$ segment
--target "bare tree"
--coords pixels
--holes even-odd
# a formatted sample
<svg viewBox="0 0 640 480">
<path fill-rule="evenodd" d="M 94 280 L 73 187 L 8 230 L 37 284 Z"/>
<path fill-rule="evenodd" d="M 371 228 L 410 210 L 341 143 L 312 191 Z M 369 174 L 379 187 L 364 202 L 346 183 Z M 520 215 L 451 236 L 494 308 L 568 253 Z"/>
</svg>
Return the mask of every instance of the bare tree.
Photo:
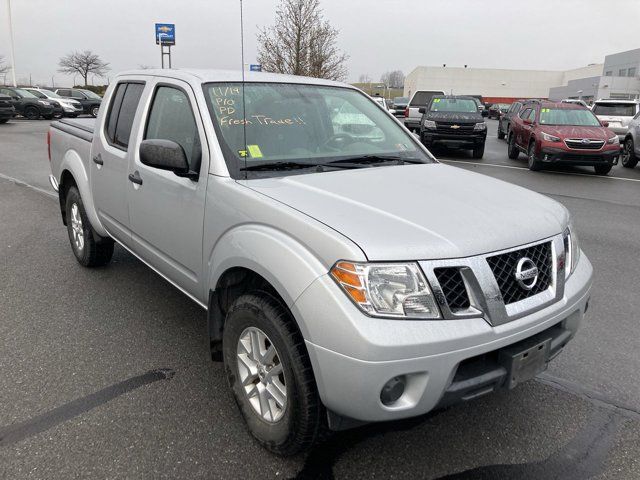
<svg viewBox="0 0 640 480">
<path fill-rule="evenodd" d="M 399 70 L 392 71 L 386 72 L 381 76 L 380 82 L 391 88 L 400 88 L 404 87 L 405 76 L 404 76 L 403 72 Z"/>
<path fill-rule="evenodd" d="M 83 77 L 85 86 L 88 86 L 88 78 L 90 74 L 93 74 L 102 77 L 110 70 L 109 63 L 106 63 L 101 60 L 98 55 L 89 50 L 86 50 L 82 52 L 73 52 L 60 59 L 58 71 L 67 74 L 78 74 Z"/>
<path fill-rule="evenodd" d="M 323 17 L 318 0 L 280 0 L 276 13 L 276 22 L 274 26 L 260 29 L 257 37 L 258 43 L 258 61 L 262 66 L 264 71 L 309 76 L 334 80 L 343 80 L 348 72 L 345 64 L 348 57 L 337 48 L 337 40 L 339 31 L 331 26 Z"/>
<path fill-rule="evenodd" d="M 372 77 L 368 74 L 361 74 L 359 77 L 359 83 L 371 83 L 372 81 Z"/>
<path fill-rule="evenodd" d="M 7 64 L 5 64 L 5 59 L 3 55 L 0 55 L 0 75 L 4 75 L 8 73 L 11 69 L 11 65 Z"/>
</svg>

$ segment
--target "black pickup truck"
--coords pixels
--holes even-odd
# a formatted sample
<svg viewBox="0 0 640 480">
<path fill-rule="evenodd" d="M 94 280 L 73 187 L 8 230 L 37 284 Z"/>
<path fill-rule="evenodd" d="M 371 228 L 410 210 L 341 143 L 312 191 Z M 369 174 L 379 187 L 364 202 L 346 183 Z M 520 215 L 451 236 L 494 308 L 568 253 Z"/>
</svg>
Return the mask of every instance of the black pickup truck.
<svg viewBox="0 0 640 480">
<path fill-rule="evenodd" d="M 487 115 L 486 109 L 479 113 L 476 99 L 470 96 L 453 96 L 439 95 L 432 98 L 428 107 L 419 109 L 422 116 L 420 127 L 420 139 L 427 148 L 437 145 L 449 147 L 468 149 L 473 150 L 473 158 L 479 159 L 483 157 L 487 132 L 486 124 L 484 119 Z"/>
<path fill-rule="evenodd" d="M 12 100 L 10 96 L 6 95 L 0 93 L 0 124 L 3 124 L 9 121 L 11 118 L 15 116 L 15 109 L 12 104 Z"/>
</svg>

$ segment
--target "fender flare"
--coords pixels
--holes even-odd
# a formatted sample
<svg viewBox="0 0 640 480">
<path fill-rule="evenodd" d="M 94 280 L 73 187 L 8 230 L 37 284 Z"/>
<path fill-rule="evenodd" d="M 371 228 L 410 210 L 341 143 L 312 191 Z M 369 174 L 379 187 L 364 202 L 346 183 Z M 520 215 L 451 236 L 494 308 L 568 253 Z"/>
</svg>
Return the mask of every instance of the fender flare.
<svg viewBox="0 0 640 480">
<path fill-rule="evenodd" d="M 208 259 L 209 279 L 209 298 L 211 302 L 215 296 L 219 281 L 226 272 L 234 268 L 244 268 L 261 276 L 271 285 L 290 309 L 301 294 L 318 278 L 327 273 L 329 268 L 315 255 L 301 243 L 283 231 L 261 224 L 244 224 L 226 232 L 211 249 Z M 220 317 L 214 318 L 221 313 L 216 305 L 209 304 L 208 324 L 210 337 L 217 339 L 221 331 Z M 302 318 L 294 319 L 304 337 L 307 333 L 307 329 Z"/>
<path fill-rule="evenodd" d="M 60 175 L 58 179 L 59 184 L 62 180 L 62 176 L 66 170 L 72 175 L 79 190 L 84 206 L 86 213 L 95 232 L 101 236 L 106 237 L 110 237 L 99 220 L 91 192 L 89 178 L 86 169 L 82 160 L 78 153 L 74 150 L 68 150 L 63 157 L 60 167 Z"/>
</svg>

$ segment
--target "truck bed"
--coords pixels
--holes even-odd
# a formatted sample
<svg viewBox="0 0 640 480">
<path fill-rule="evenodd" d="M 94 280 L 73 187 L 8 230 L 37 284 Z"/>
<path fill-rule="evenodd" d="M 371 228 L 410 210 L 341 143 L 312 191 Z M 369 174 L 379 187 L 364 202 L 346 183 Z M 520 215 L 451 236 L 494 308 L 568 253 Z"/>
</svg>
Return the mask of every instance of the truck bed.
<svg viewBox="0 0 640 480">
<path fill-rule="evenodd" d="M 51 128 L 57 129 L 92 143 L 96 119 L 94 118 L 84 118 L 78 119 L 64 118 L 51 124 Z"/>
</svg>

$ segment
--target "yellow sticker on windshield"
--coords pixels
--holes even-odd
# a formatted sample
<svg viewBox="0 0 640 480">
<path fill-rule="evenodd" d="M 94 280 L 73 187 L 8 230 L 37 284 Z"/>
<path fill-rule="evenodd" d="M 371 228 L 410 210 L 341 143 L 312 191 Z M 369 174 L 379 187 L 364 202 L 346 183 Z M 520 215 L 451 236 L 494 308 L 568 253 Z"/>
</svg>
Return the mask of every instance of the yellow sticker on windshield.
<svg viewBox="0 0 640 480">
<path fill-rule="evenodd" d="M 442 100 L 437 98 L 435 100 L 434 98 L 434 103 L 438 103 Z"/>
<path fill-rule="evenodd" d="M 238 153 L 241 158 L 246 157 L 248 152 L 245 150 L 239 150 Z"/>
<path fill-rule="evenodd" d="M 259 146 L 257 145 L 249 145 L 247 146 L 249 154 L 253 158 L 261 158 L 264 156 L 263 155 Z"/>
<path fill-rule="evenodd" d="M 547 108 L 543 108 L 542 111 L 542 113 L 549 113 L 550 111 L 551 110 Z"/>
</svg>

